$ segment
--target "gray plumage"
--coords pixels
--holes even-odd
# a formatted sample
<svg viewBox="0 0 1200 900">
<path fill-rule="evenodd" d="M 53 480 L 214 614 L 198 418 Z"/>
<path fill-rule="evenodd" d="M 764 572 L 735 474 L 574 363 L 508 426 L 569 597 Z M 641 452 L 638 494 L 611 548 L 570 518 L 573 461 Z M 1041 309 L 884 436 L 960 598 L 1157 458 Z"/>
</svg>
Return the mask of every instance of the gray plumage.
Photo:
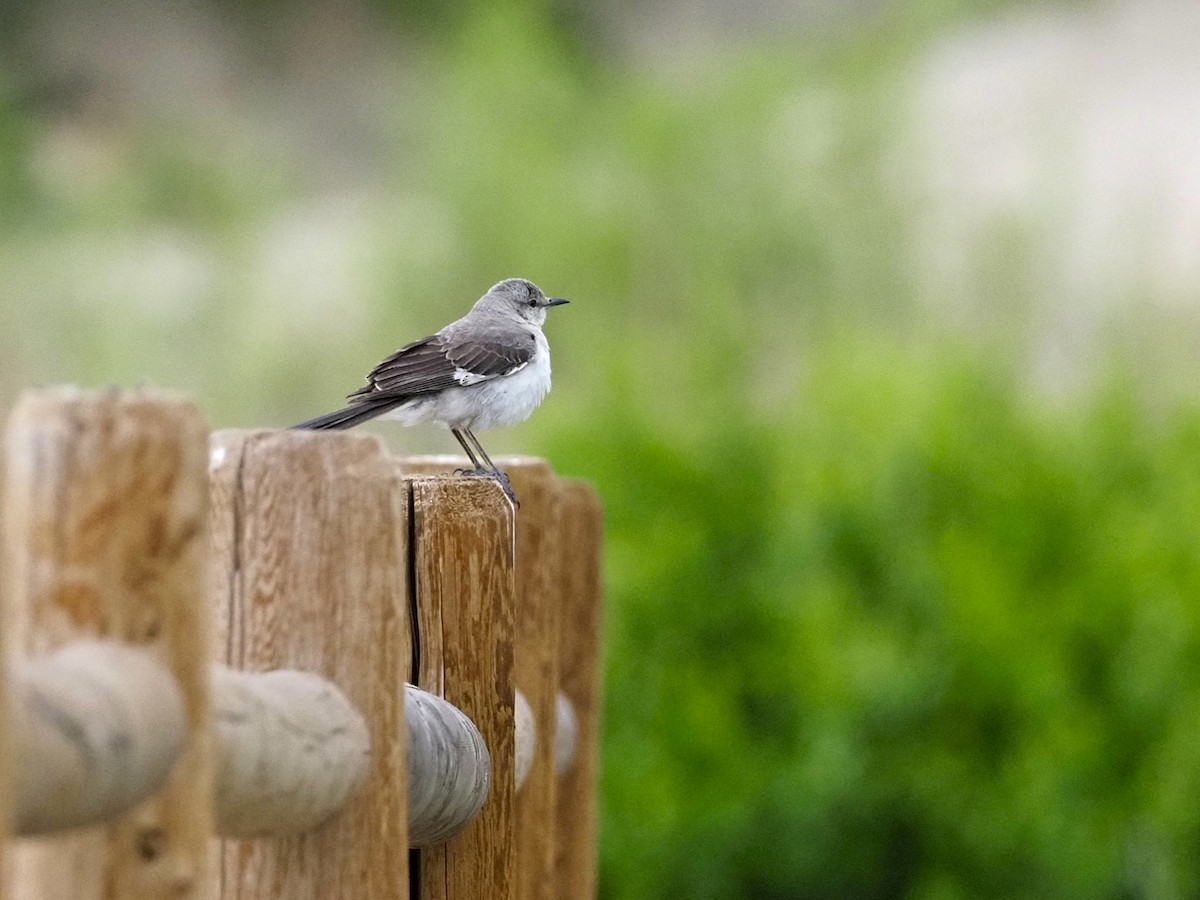
<svg viewBox="0 0 1200 900">
<path fill-rule="evenodd" d="M 477 471 L 500 475 L 474 436 L 473 431 L 514 424 L 528 417 L 550 389 L 550 351 L 542 330 L 548 308 L 567 303 L 563 298 L 548 298 L 535 285 L 524 279 L 508 279 L 493 286 L 465 316 L 430 336 L 404 346 L 378 364 L 368 375 L 367 384 L 350 394 L 347 407 L 293 426 L 297 429 L 345 429 L 376 417 L 394 418 L 408 425 L 432 421 L 449 427 L 471 459 Z"/>
</svg>

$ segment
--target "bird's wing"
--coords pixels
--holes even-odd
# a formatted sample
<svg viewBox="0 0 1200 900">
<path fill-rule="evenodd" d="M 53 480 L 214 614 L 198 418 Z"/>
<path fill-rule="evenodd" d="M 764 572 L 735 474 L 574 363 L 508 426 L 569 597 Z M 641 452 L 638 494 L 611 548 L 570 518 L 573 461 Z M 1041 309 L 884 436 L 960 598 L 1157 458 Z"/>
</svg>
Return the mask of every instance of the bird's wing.
<svg viewBox="0 0 1200 900">
<path fill-rule="evenodd" d="M 532 334 L 525 332 L 464 335 L 461 330 L 448 330 L 406 345 L 376 366 L 369 374 L 366 385 L 348 396 L 350 400 L 358 402 L 383 396 L 407 396 L 435 392 L 449 387 L 470 385 L 516 373 L 528 364 L 535 350 L 536 342 Z"/>
</svg>

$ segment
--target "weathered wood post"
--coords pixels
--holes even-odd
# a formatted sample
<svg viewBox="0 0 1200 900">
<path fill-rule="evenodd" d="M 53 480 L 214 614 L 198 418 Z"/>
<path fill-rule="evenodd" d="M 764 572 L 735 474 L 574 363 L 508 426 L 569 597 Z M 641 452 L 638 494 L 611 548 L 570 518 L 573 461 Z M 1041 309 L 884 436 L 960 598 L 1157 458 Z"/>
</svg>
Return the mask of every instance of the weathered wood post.
<svg viewBox="0 0 1200 900">
<path fill-rule="evenodd" d="M 546 461 L 528 457 L 508 457 L 497 460 L 497 465 L 508 474 L 521 505 L 516 524 L 517 628 L 514 639 L 516 685 L 525 695 L 533 713 L 537 735 L 532 764 L 517 799 L 517 896 L 523 900 L 552 900 L 556 897 L 555 878 L 556 831 L 556 791 L 555 750 L 559 664 L 559 639 L 562 612 L 558 601 L 561 587 L 561 548 L 559 529 L 559 482 Z"/>
<path fill-rule="evenodd" d="M 408 624 L 408 511 L 402 479 L 378 439 L 368 435 L 306 432 L 218 432 L 212 440 L 213 535 L 215 552 L 213 589 L 221 660 L 240 670 L 295 668 L 321 675 L 339 686 L 366 721 L 370 737 L 371 768 L 363 789 L 324 826 L 306 833 L 241 842 L 225 840 L 218 855 L 222 900 L 327 900 L 334 897 L 404 900 L 408 897 L 404 693 L 412 655 Z"/>
<path fill-rule="evenodd" d="M 421 850 L 419 886 L 421 900 L 514 900 L 514 790 L 513 635 L 514 591 L 512 507 L 498 486 L 492 481 L 414 477 L 410 480 L 419 650 L 418 685 L 450 701 L 475 721 L 491 754 L 492 772 L 489 795 L 477 818 L 463 832 L 446 843 Z M 443 467 L 422 458 L 397 459 L 398 469 L 413 474 Z"/>
<path fill-rule="evenodd" d="M 527 775 L 516 794 L 514 824 L 516 848 L 514 896 L 523 900 L 548 900 L 555 896 L 555 733 L 560 617 L 557 601 L 560 588 L 560 556 L 556 542 L 559 483 L 546 461 L 529 457 L 504 457 L 496 462 L 509 476 L 521 505 L 515 516 L 515 627 L 512 638 L 514 683 L 528 702 L 536 735 Z M 404 470 L 415 473 L 447 473 L 467 464 L 465 460 L 451 456 L 402 458 Z"/>
<path fill-rule="evenodd" d="M 422 900 L 591 897 L 595 887 L 595 801 L 600 511 L 590 489 L 560 481 L 540 459 L 504 459 L 522 503 L 520 517 L 493 480 L 419 476 L 454 467 L 446 458 L 396 460 L 371 436 L 301 432 L 223 432 L 208 439 L 202 417 L 185 401 L 153 392 L 57 390 L 33 393 L 16 408 L 7 437 L 0 613 L 29 658 L 0 671 L 0 702 L 0 761 L 0 776 L 17 774 L 19 785 L 0 780 L 0 836 L 76 829 L 21 846 L 13 860 L 12 898 L 322 900 L 331 897 L 407 900 L 409 845 L 423 847 L 416 883 Z M 526 781 L 517 779 L 517 735 L 525 738 Z M 216 608 L 216 641 L 208 642 L 208 618 Z"/>
<path fill-rule="evenodd" d="M 558 776 L 556 824 L 557 844 L 556 879 L 558 900 L 595 900 L 597 887 L 597 803 L 601 698 L 601 662 L 600 658 L 602 509 L 595 493 L 585 482 L 565 481 L 562 487 L 559 543 L 562 555 L 559 598 L 564 626 L 560 631 L 559 652 L 560 693 L 573 707 L 577 729 L 573 756 Z"/>
<path fill-rule="evenodd" d="M 11 559 L 7 551 L 9 533 L 7 514 L 7 486 L 2 479 L 5 467 L 4 452 L 0 450 L 0 900 L 7 900 L 10 875 L 9 851 L 15 807 L 14 798 L 15 776 L 12 743 L 15 722 L 13 705 L 10 698 L 9 669 L 9 640 L 4 636 L 11 633 L 13 618 L 10 601 L 13 586 L 4 573 Z"/>
<path fill-rule="evenodd" d="M 206 580 L 207 426 L 192 404 L 164 393 L 52 389 L 26 394 L 12 414 L 7 437 L 6 506 L 7 520 L 4 570 L 14 629 L 29 654 L 35 657 L 82 638 L 110 638 L 142 647 L 156 655 L 173 676 L 183 698 L 186 727 L 183 754 L 164 787 L 156 795 L 110 824 L 28 842 L 13 853 L 13 896 L 22 900 L 117 898 L 129 900 L 201 897 L 208 836 L 212 828 L 211 763 L 209 748 L 208 610 L 203 600 Z"/>
</svg>

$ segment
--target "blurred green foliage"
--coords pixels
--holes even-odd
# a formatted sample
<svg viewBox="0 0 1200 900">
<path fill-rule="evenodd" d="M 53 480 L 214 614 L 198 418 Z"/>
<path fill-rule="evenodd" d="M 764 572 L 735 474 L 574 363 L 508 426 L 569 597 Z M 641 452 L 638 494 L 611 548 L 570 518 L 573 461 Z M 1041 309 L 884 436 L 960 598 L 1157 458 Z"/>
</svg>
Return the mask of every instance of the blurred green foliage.
<svg viewBox="0 0 1200 900">
<path fill-rule="evenodd" d="M 944 334 L 911 284 L 906 198 L 889 173 L 886 147 L 904 125 L 903 82 L 917 48 L 948 23 L 1000 4 L 920 0 L 891 6 L 876 21 L 811 37 L 731 42 L 696 57 L 664 43 L 660 58 L 630 66 L 588 40 L 586 4 L 383 4 L 406 37 L 405 67 L 366 111 L 370 191 L 313 188 L 336 159 L 307 160 L 277 130 L 192 108 L 114 124 L 103 154 L 53 163 L 54 116 L 30 102 L 30 84 L 0 77 L 0 381 L 7 390 L 36 380 L 167 384 L 196 394 L 217 424 L 286 424 L 333 404 L 383 353 L 441 323 L 498 278 L 523 274 L 575 302 L 552 316 L 556 390 L 527 427 L 488 438 L 489 447 L 545 453 L 560 471 L 594 480 L 607 505 L 609 585 L 601 885 L 604 898 L 1174 898 L 1200 895 L 1200 611 L 1196 537 L 1200 514 L 1200 418 L 1194 410 L 1150 411 L 1126 382 L 1060 407 L 1038 408 L 1001 333 L 982 342 Z M 226 5 L 278 53 L 285 4 Z M 330 271 L 332 287 L 310 297 L 307 285 Z M 441 439 L 386 432 L 401 446 Z M 1014 288 L 997 264 L 996 297 Z"/>
<path fill-rule="evenodd" d="M 612 412 L 599 423 L 611 440 L 556 443 L 555 459 L 583 455 L 606 500 L 610 522 L 607 722 L 604 747 L 604 896 L 727 898 L 1053 898 L 1188 897 L 1200 891 L 1200 813 L 1194 800 L 1200 781 L 1200 573 L 1194 539 L 1200 524 L 1200 415 L 1152 422 L 1122 390 L 1106 391 L 1082 411 L 1053 415 L 1031 411 L 1002 367 L 961 356 L 942 360 L 860 339 L 831 348 L 806 386 L 795 420 L 770 427 L 739 412 L 736 390 L 725 397 L 728 416 L 687 448 L 672 445 L 653 419 Z"/>
</svg>

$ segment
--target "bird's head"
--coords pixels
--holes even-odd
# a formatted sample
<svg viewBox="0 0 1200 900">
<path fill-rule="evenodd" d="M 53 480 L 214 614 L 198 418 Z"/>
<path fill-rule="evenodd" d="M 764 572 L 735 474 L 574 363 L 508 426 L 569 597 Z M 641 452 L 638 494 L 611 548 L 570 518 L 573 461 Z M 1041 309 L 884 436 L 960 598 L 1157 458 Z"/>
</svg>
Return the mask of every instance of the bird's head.
<svg viewBox="0 0 1200 900">
<path fill-rule="evenodd" d="M 519 318 L 540 327 L 545 321 L 547 310 L 551 307 L 568 303 L 567 299 L 555 297 L 546 297 L 538 287 L 529 281 L 521 278 L 513 278 L 496 283 L 480 300 L 476 306 L 493 312 L 509 314 L 514 311 Z"/>
</svg>

